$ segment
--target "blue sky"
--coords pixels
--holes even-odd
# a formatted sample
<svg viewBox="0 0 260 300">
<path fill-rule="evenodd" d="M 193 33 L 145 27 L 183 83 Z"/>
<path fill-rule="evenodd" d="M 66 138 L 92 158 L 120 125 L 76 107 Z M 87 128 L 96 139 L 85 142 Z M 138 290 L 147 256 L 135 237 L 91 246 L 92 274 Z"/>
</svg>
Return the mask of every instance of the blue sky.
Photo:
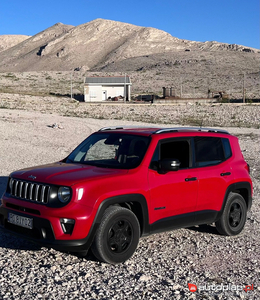
<svg viewBox="0 0 260 300">
<path fill-rule="evenodd" d="M 233 43 L 260 49 L 260 26 L 259 22 L 260 8 L 260 0 L 149 0 L 133 0 L 129 1 L 121 0 L 107 0 L 101 1 L 95 0 L 46 0 L 42 1 L 24 0 L 1 0 L 0 7 L 0 35 L 7 34 L 18 34 L 33 35 L 59 22 L 70 25 L 76 26 L 88 22 L 97 18 L 101 18 L 129 23 L 136 25 L 157 28 L 165 31 L 178 38 L 199 41 L 215 41 L 233 44 Z"/>
</svg>

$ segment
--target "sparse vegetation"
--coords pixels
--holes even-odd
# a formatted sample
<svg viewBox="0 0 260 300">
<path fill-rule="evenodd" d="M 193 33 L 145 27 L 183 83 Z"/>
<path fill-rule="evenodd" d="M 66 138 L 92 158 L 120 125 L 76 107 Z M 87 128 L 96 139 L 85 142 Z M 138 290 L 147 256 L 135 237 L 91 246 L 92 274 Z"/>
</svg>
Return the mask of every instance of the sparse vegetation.
<svg viewBox="0 0 260 300">
<path fill-rule="evenodd" d="M 69 99 L 70 97 L 43 95 L 3 94 L 0 97 L 0 103 L 3 108 L 21 109 L 21 110 L 50 112 L 65 116 L 70 116 L 84 118 L 86 117 L 100 119 L 113 119 L 134 121 L 163 124 L 174 124 L 188 126 L 223 127 L 260 128 L 260 105 L 249 104 L 247 105 L 225 104 L 204 105 L 204 104 L 197 105 L 188 103 L 185 105 L 167 105 L 145 104 L 142 105 L 117 103 L 99 104 L 90 104 Z"/>
</svg>

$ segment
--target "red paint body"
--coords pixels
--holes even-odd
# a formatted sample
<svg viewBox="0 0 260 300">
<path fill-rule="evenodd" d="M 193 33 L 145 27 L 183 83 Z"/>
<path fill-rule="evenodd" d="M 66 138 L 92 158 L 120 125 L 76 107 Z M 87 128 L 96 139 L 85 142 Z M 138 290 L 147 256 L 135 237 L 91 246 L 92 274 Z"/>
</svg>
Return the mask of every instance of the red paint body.
<svg viewBox="0 0 260 300">
<path fill-rule="evenodd" d="M 109 130 L 110 134 L 117 133 L 149 138 L 149 144 L 141 162 L 137 167 L 127 169 L 105 168 L 77 163 L 71 163 L 64 161 L 17 171 L 10 175 L 17 180 L 27 181 L 30 175 L 35 176 L 37 183 L 59 186 L 71 187 L 72 196 L 68 204 L 61 207 L 53 207 L 10 196 L 10 193 L 5 193 L 2 198 L 2 225 L 6 224 L 6 212 L 12 212 L 23 216 L 23 209 L 27 217 L 36 217 L 32 210 L 39 211 L 37 218 L 48 220 L 51 225 L 54 236 L 54 241 L 73 241 L 87 239 L 91 229 L 98 218 L 97 214 L 104 201 L 127 195 L 131 198 L 131 195 L 138 195 L 146 201 L 147 211 L 142 213 L 147 219 L 142 218 L 143 226 L 143 235 L 152 233 L 151 226 L 157 222 L 163 221 L 173 217 L 184 216 L 198 212 L 220 212 L 229 187 L 239 182 L 250 185 L 249 197 L 246 201 L 251 208 L 252 184 L 248 171 L 247 165 L 240 150 L 237 138 L 225 133 L 200 132 L 196 130 L 176 131 L 156 134 L 156 128 L 141 128 L 139 129 L 131 129 Z M 150 167 L 157 145 L 163 141 L 181 139 L 187 139 L 190 144 L 190 167 L 175 171 L 161 172 Z M 194 164 L 193 137 L 215 137 L 228 139 L 231 146 L 232 156 L 220 163 L 214 165 L 199 167 Z M 65 233 L 60 222 L 61 218 L 74 219 L 75 224 L 71 234 Z M 79 189 L 83 189 L 83 197 L 79 200 Z M 204 223 L 201 219 L 197 224 Z M 43 238 L 39 240 L 44 243 Z"/>
</svg>

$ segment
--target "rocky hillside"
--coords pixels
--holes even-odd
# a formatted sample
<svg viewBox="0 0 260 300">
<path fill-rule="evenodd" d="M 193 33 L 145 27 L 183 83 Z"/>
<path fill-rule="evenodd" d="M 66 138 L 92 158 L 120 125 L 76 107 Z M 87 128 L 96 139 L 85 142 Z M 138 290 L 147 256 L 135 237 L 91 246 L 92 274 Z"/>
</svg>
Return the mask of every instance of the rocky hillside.
<svg viewBox="0 0 260 300">
<path fill-rule="evenodd" d="M 0 35 L 0 52 L 12 47 L 22 42 L 30 37 L 31 36 L 23 35 Z"/>
<path fill-rule="evenodd" d="M 44 61 L 40 59 L 43 51 L 46 46 L 52 41 L 57 39 L 61 36 L 67 33 L 73 26 L 58 23 L 53 26 L 19 43 L 15 46 L 4 51 L 0 52 L 0 71 L 29 71 L 36 70 L 38 71 L 48 69 L 48 65 L 52 65 L 52 60 Z M 35 64 L 37 64 L 37 68 L 35 70 Z"/>
<path fill-rule="evenodd" d="M 132 89 L 133 94 L 144 93 L 152 93 L 161 94 L 163 87 L 173 87 L 176 97 L 191 98 L 208 97 L 208 91 L 225 91 L 230 98 L 241 99 L 245 90 L 247 99 L 260 99 L 260 50 L 234 44 L 227 44 L 216 42 L 198 42 L 179 39 L 164 31 L 153 28 L 142 27 L 120 22 L 99 19 L 75 27 L 59 23 L 31 37 L 19 37 L 8 40 L 6 36 L 0 36 L 0 79 L 1 91 L 15 92 L 20 90 L 24 93 L 36 94 L 38 92 L 66 94 L 70 92 L 71 75 L 73 71 L 73 80 L 78 83 L 76 93 L 82 93 L 83 89 L 82 83 L 84 76 L 99 76 L 122 75 L 126 73 L 130 76 L 133 84 Z M 47 75 L 43 72 L 52 72 Z"/>
<path fill-rule="evenodd" d="M 178 39 L 163 31 L 153 28 L 141 27 L 125 23 L 100 19 L 95 20 L 75 27 L 58 23 L 51 27 L 19 43 L 14 47 L 0 53 L 0 71 L 4 72 L 9 71 L 63 71 L 75 69 L 79 69 L 90 70 L 94 68 L 99 68 L 128 59 L 150 55 L 159 54 L 176 53 L 194 51 L 198 52 L 227 51 L 250 53 L 254 53 L 258 51 L 252 48 L 236 45 L 232 45 L 215 42 L 196 42 Z"/>
</svg>

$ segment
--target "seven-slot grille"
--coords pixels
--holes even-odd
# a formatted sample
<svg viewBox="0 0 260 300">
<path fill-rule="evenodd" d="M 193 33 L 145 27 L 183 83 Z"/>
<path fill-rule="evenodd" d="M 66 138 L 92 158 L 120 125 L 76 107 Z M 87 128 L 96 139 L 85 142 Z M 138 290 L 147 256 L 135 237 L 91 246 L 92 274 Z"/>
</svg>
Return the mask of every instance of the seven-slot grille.
<svg viewBox="0 0 260 300">
<path fill-rule="evenodd" d="M 9 183 L 10 190 L 10 194 L 15 197 L 22 199 L 33 201 L 44 204 L 48 203 L 49 194 L 50 190 L 50 186 L 41 184 L 23 181 L 18 180 L 14 179 L 10 179 L 10 185 Z"/>
</svg>

